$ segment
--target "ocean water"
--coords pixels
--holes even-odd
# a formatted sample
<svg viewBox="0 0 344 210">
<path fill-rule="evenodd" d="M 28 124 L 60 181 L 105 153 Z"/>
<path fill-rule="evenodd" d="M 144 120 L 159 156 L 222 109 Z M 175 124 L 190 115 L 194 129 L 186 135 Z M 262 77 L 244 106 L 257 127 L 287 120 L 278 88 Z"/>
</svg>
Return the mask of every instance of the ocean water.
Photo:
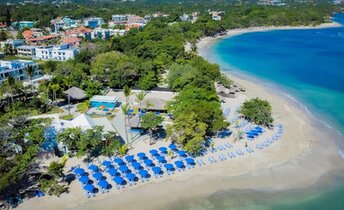
<svg viewBox="0 0 344 210">
<path fill-rule="evenodd" d="M 321 29 L 299 30 L 280 30 L 265 32 L 248 33 L 221 40 L 217 42 L 209 49 L 212 53 L 212 59 L 221 65 L 225 70 L 234 74 L 247 75 L 260 79 L 260 81 L 272 84 L 276 84 L 306 106 L 308 111 L 313 112 L 326 124 L 334 128 L 340 133 L 344 133 L 344 26 L 342 27 Z M 334 18 L 335 21 L 344 24 L 344 14 L 337 14 Z"/>
<path fill-rule="evenodd" d="M 243 78 L 250 79 L 263 84 L 268 87 L 273 87 L 300 102 L 304 107 L 305 112 L 309 112 L 325 125 L 330 128 L 330 132 L 338 132 L 338 141 L 344 141 L 340 135 L 344 132 L 344 26 L 336 28 L 310 29 L 304 30 L 283 30 L 248 33 L 220 40 L 214 43 L 207 51 L 207 59 L 221 65 L 222 70 Z M 208 197 L 182 201 L 167 209 L 212 210 L 236 209 L 241 210 L 317 210 L 327 209 L 336 210 L 344 209 L 344 172 L 334 172 L 321 178 L 318 184 L 304 189 L 282 191 L 250 190 L 232 190 L 218 192 Z M 344 14 L 335 14 L 334 21 L 344 24 Z"/>
</svg>

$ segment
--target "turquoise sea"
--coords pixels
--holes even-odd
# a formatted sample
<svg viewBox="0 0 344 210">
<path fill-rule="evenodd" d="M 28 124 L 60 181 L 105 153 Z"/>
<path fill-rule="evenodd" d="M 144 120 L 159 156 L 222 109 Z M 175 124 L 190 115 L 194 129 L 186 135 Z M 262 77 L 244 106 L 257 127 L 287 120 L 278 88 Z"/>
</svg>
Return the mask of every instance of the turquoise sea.
<svg viewBox="0 0 344 210">
<path fill-rule="evenodd" d="M 311 113 L 325 126 L 329 128 L 329 132 L 336 132 L 338 145 L 343 145 L 344 140 L 341 135 L 344 131 L 344 14 L 335 14 L 334 21 L 342 23 L 343 27 L 331 28 L 296 30 L 282 30 L 248 33 L 220 40 L 214 43 L 207 51 L 207 60 L 220 64 L 223 71 L 228 72 L 239 77 L 261 83 L 267 87 L 271 87 L 298 101 L 303 107 L 305 111 Z M 303 210 L 331 209 L 336 210 L 344 209 L 344 173 L 337 172 L 326 175 L 315 185 L 306 189 L 301 189 L 273 192 L 265 190 L 235 190 L 218 192 L 206 198 L 182 201 L 169 209 L 176 209 L 205 210 L 242 209 L 263 210 L 267 209 L 280 210 L 290 209 Z"/>
</svg>

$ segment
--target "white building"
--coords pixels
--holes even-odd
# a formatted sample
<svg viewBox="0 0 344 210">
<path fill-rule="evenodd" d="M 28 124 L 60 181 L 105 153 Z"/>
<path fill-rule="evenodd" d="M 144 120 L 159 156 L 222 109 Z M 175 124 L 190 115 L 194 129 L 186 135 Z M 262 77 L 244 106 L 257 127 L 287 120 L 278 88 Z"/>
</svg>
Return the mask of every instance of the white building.
<svg viewBox="0 0 344 210">
<path fill-rule="evenodd" d="M 14 60 L 8 61 L 0 60 L 0 84 L 4 81 L 10 76 L 14 77 L 15 79 L 22 80 L 28 80 L 27 69 L 30 66 L 32 66 L 34 70 L 32 79 L 37 78 L 42 76 L 42 72 L 39 69 L 38 64 L 32 61 L 22 60 Z"/>
<path fill-rule="evenodd" d="M 74 59 L 78 52 L 79 52 L 79 48 L 70 47 L 69 45 L 61 45 L 57 46 L 39 47 L 36 48 L 36 57 L 35 55 L 34 59 L 44 60 L 48 60 L 65 61 L 70 59 Z"/>
<path fill-rule="evenodd" d="M 7 45 L 9 45 L 14 49 L 15 49 L 20 46 L 25 45 L 25 40 L 19 39 L 8 39 L 5 41 L 1 41 L 0 43 L 0 47 L 3 48 Z"/>
<path fill-rule="evenodd" d="M 91 39 L 98 39 L 96 38 L 103 39 L 108 39 L 113 36 L 123 36 L 125 32 L 125 31 L 123 28 L 122 30 L 118 29 L 109 29 L 95 28 L 91 33 Z"/>
<path fill-rule="evenodd" d="M 103 19 L 102 18 L 98 18 L 97 17 L 93 18 L 89 18 L 84 20 L 84 22 L 85 26 L 93 29 L 97 28 L 103 25 L 104 23 Z"/>
<path fill-rule="evenodd" d="M 17 53 L 19 56 L 28 57 L 35 57 L 36 55 L 36 47 L 34 46 L 25 45 L 17 47 Z"/>
<path fill-rule="evenodd" d="M 224 15 L 224 12 L 222 11 L 209 11 L 209 13 L 212 17 L 213 20 L 220 21 L 221 20 L 223 15 Z"/>
</svg>

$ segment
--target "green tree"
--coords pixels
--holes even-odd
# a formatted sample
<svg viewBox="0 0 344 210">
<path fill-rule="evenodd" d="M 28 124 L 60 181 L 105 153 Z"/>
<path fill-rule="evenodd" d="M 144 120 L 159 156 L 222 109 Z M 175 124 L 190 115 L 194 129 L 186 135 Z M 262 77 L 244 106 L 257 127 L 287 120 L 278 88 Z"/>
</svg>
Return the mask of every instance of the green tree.
<svg viewBox="0 0 344 210">
<path fill-rule="evenodd" d="M 144 100 L 144 99 L 147 94 L 145 91 L 141 91 L 137 93 L 135 93 L 136 99 L 136 101 L 139 102 L 139 108 L 142 112 L 142 104 Z"/>
<path fill-rule="evenodd" d="M 77 155 L 78 157 L 82 156 L 86 154 L 86 159 L 88 160 L 93 156 L 97 156 L 101 152 L 102 136 L 102 132 L 103 128 L 101 127 L 95 127 L 95 128 L 84 131 L 80 137 L 79 141 L 76 142 L 78 148 Z"/>
<path fill-rule="evenodd" d="M 249 120 L 259 125 L 263 125 L 268 126 L 273 122 L 272 113 L 272 109 L 270 104 L 268 101 L 257 98 L 256 98 L 249 100 L 245 101 L 241 107 L 240 112 L 242 114 Z"/>
<path fill-rule="evenodd" d="M 151 71 L 149 72 L 140 78 L 138 85 L 140 89 L 147 90 L 149 90 L 157 86 L 158 82 L 158 78 L 157 80 L 156 75 L 153 71 Z"/>
<path fill-rule="evenodd" d="M 124 116 L 124 124 L 126 139 L 126 144 L 129 145 L 130 145 L 128 134 L 128 128 L 127 126 L 129 125 L 129 121 L 128 114 L 130 109 L 130 105 L 127 103 L 122 105 L 121 106 L 121 111 L 123 112 Z M 127 122 L 128 120 L 128 124 Z"/>
<path fill-rule="evenodd" d="M 79 150 L 78 149 L 78 141 L 80 140 L 82 133 L 81 128 L 68 128 L 58 133 L 57 138 L 58 142 L 63 143 L 66 147 L 68 149 L 70 156 L 72 153 L 70 152 L 75 151 Z"/>
<path fill-rule="evenodd" d="M 59 84 L 51 84 L 51 86 L 50 87 L 53 92 L 53 104 L 57 99 L 57 92 L 60 88 Z"/>
<path fill-rule="evenodd" d="M 43 191 L 49 195 L 52 195 L 59 196 L 63 193 L 67 191 L 67 189 L 59 184 L 57 180 L 53 179 L 48 180 L 46 179 L 40 179 L 39 183 L 40 185 L 40 189 L 44 190 Z"/>
<path fill-rule="evenodd" d="M 150 134 L 150 140 L 149 144 L 151 145 L 152 143 L 153 129 L 154 129 L 163 122 L 163 118 L 159 115 L 154 114 L 156 113 L 150 112 L 148 113 L 146 113 L 143 117 L 142 115 L 141 121 L 141 125 L 144 129 L 148 129 Z"/>
<path fill-rule="evenodd" d="M 62 163 L 58 163 L 60 162 L 53 161 L 53 163 L 52 161 L 48 167 L 47 172 L 47 173 L 53 177 L 56 178 L 60 178 L 64 176 L 63 170 L 64 166 L 64 164 Z"/>
<path fill-rule="evenodd" d="M 172 126 L 168 126 L 167 131 L 167 135 L 171 140 L 176 142 L 181 145 L 182 145 L 185 150 L 193 154 L 198 154 L 201 150 L 205 141 L 205 133 L 206 135 L 207 124 L 197 120 L 197 116 L 193 111 L 176 119 Z"/>
<path fill-rule="evenodd" d="M 3 30 L 1 30 L 0 35 L 0 41 L 4 41 L 8 39 L 8 37 L 7 33 Z"/>
<path fill-rule="evenodd" d="M 95 75 L 96 79 L 102 82 L 108 83 L 111 87 L 123 87 L 126 85 L 130 86 L 134 85 L 135 80 L 138 78 L 138 71 L 137 67 L 134 63 L 129 60 L 129 57 L 119 52 L 109 52 L 103 53 L 97 56 L 92 64 L 91 74 Z"/>
</svg>

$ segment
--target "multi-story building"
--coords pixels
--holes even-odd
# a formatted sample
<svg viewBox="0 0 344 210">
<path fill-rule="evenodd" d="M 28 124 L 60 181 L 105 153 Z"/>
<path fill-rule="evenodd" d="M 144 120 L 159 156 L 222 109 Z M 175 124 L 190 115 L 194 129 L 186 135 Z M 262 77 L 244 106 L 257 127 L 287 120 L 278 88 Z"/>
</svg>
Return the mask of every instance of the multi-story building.
<svg viewBox="0 0 344 210">
<path fill-rule="evenodd" d="M 70 28 L 77 27 L 78 25 L 77 21 L 74 20 L 68 17 L 63 17 L 61 18 L 62 17 L 55 19 L 51 21 L 51 23 L 54 27 L 54 31 L 57 32 L 58 32 L 62 29 L 65 30 Z"/>
<path fill-rule="evenodd" d="M 25 41 L 21 39 L 8 39 L 8 40 L 0 42 L 1 49 L 2 48 L 3 48 L 7 45 L 9 45 L 13 48 L 11 49 L 15 49 L 20 46 L 25 45 Z"/>
<path fill-rule="evenodd" d="M 36 47 L 34 46 L 25 45 L 17 47 L 17 54 L 20 56 L 27 57 L 31 57 L 31 58 L 36 56 Z"/>
<path fill-rule="evenodd" d="M 36 50 L 36 55 L 34 58 L 34 59 L 45 60 L 49 60 L 64 61 L 72 59 L 74 59 L 78 52 L 79 52 L 79 48 L 72 47 L 66 44 L 62 45 L 54 46 L 41 47 L 37 47 Z"/>
<path fill-rule="evenodd" d="M 209 11 L 209 13 L 212 17 L 213 20 L 220 21 L 221 20 L 223 15 L 224 15 L 224 12 L 222 11 Z"/>
<path fill-rule="evenodd" d="M 122 15 L 116 14 L 118 15 L 112 15 L 112 18 L 113 24 L 118 25 L 122 25 L 126 24 L 128 20 L 127 15 Z"/>
<path fill-rule="evenodd" d="M 93 29 L 101 26 L 104 22 L 102 18 L 98 18 L 97 17 L 93 18 L 89 18 L 84 20 L 84 22 L 85 26 Z"/>
<path fill-rule="evenodd" d="M 35 22 L 33 21 L 20 21 L 18 22 L 14 22 L 12 26 L 17 26 L 19 29 L 30 28 L 34 27 Z"/>
<path fill-rule="evenodd" d="M 29 77 L 27 73 L 27 67 L 32 66 L 34 70 L 33 75 L 31 79 L 37 78 L 42 76 L 42 72 L 39 69 L 38 64 L 32 61 L 20 60 L 14 60 L 8 61 L 0 60 L 0 83 L 4 82 L 10 76 L 14 77 L 15 79 L 22 80 L 27 80 Z"/>
</svg>

